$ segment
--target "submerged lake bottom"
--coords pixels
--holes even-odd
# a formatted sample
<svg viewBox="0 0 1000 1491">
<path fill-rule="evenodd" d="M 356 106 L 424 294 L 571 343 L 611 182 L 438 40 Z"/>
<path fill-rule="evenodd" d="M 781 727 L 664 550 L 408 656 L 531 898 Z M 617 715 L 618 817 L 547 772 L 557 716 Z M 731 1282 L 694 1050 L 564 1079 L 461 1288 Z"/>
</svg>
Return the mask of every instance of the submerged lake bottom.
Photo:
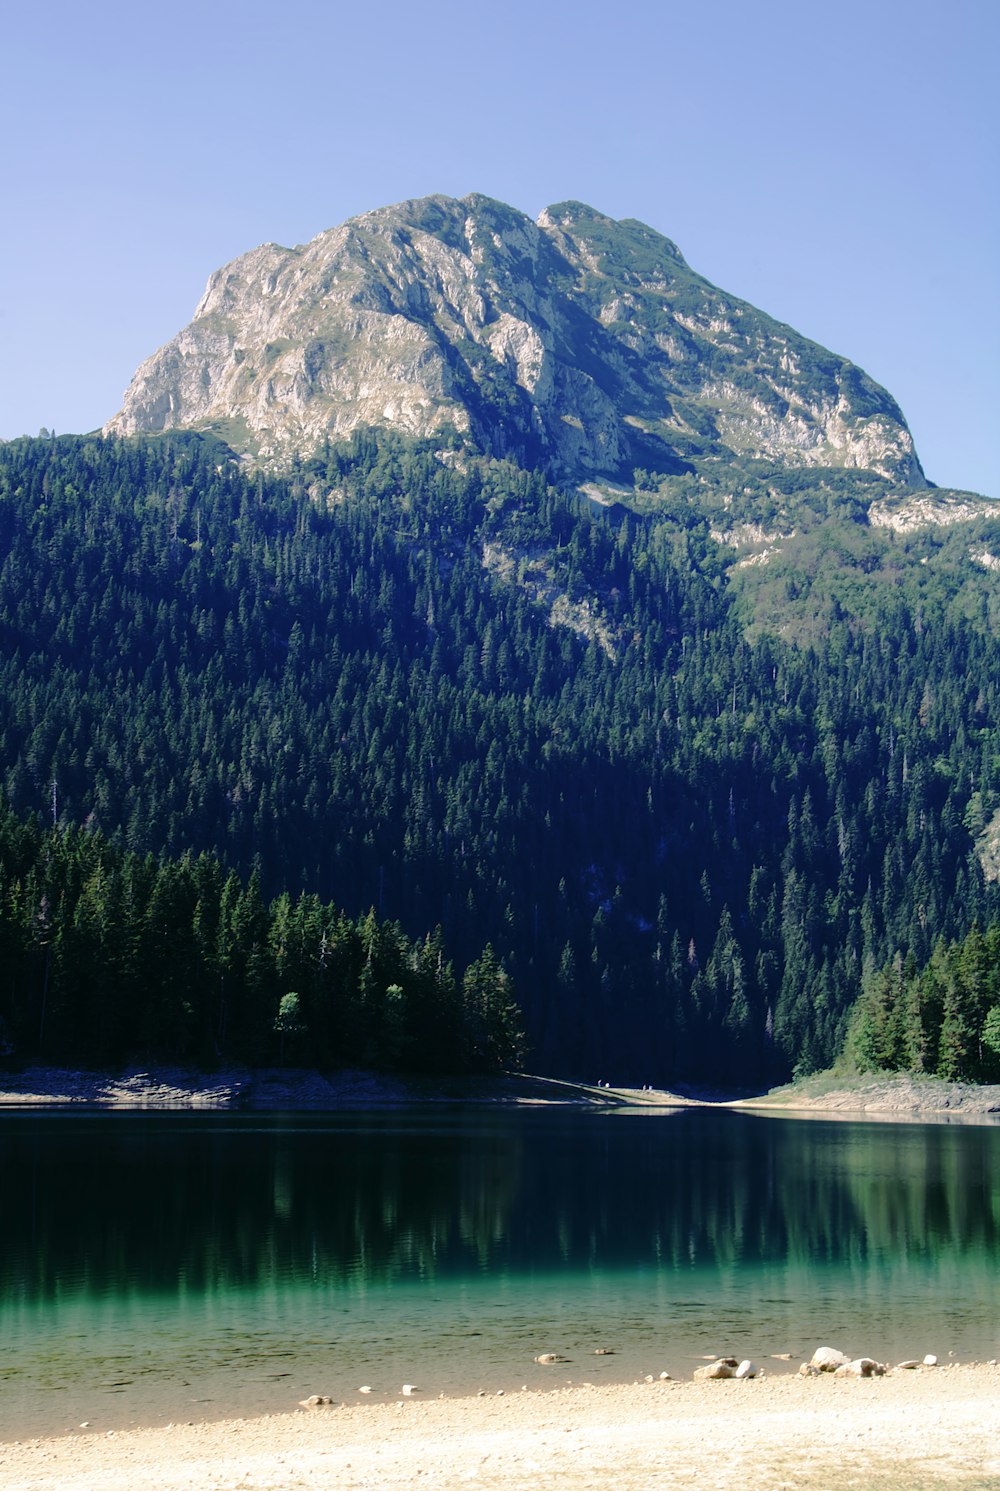
<svg viewBox="0 0 1000 1491">
<path fill-rule="evenodd" d="M 706 1355 L 749 1357 L 768 1372 L 791 1371 L 821 1343 L 892 1362 L 929 1353 L 980 1361 L 1000 1356 L 1000 1128 L 809 1121 L 697 1109 L 594 1113 L 560 1110 L 420 1110 L 332 1115 L 18 1113 L 0 1120 L 3 1185 L 0 1254 L 0 1434 L 4 1438 L 277 1412 L 317 1392 L 345 1402 L 398 1398 L 405 1382 L 427 1396 L 545 1390 L 567 1384 L 688 1376 Z M 564 1359 L 547 1366 L 534 1360 L 547 1352 Z"/>
</svg>

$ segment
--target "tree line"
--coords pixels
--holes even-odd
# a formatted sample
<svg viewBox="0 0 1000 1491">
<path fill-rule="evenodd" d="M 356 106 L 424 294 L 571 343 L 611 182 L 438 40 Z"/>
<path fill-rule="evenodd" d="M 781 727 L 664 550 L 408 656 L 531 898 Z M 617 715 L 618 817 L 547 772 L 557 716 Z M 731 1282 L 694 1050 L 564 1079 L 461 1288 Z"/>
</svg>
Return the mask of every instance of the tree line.
<svg viewBox="0 0 1000 1491">
<path fill-rule="evenodd" d="M 311 893 L 265 899 L 257 873 L 244 880 L 209 852 L 172 859 L 120 850 L 97 831 L 27 822 L 0 806 L 0 1047 L 7 1056 L 100 1065 L 135 1059 L 175 1059 L 212 1067 L 230 1059 L 258 1065 L 304 1062 L 330 1068 L 353 1066 L 412 1072 L 489 1071 L 519 1066 L 524 1051 L 519 1014 L 510 979 L 488 945 L 459 978 L 445 952 L 440 928 L 415 941 L 371 911 L 355 919 Z"/>
</svg>

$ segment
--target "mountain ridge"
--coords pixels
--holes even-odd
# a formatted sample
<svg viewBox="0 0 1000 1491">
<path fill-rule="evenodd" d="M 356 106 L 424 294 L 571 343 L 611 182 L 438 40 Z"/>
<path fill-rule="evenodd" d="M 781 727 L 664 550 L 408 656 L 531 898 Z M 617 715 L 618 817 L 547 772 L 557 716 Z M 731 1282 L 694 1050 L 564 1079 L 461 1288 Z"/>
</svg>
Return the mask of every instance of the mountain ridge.
<svg viewBox="0 0 1000 1491">
<path fill-rule="evenodd" d="M 677 479 L 726 478 L 736 488 L 760 478 L 745 468 L 756 461 L 773 470 L 838 470 L 872 474 L 881 494 L 928 488 L 900 407 L 865 371 L 695 273 L 673 241 L 635 219 L 614 220 L 580 201 L 546 207 L 537 220 L 475 192 L 461 199 L 433 195 L 364 213 L 291 249 L 267 243 L 215 271 L 189 325 L 142 365 L 105 433 L 123 435 L 182 428 L 210 430 L 255 463 L 279 470 L 364 426 L 382 426 L 420 437 L 451 436 L 570 484 L 604 478 L 630 480 L 636 467 Z"/>
</svg>

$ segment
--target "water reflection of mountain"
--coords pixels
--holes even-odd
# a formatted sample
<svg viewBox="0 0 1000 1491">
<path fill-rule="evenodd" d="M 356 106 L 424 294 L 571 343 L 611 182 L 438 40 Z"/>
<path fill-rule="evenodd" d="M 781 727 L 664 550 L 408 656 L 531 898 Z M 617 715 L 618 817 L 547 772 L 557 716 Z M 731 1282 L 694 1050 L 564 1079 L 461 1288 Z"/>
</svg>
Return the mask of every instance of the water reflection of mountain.
<svg viewBox="0 0 1000 1491">
<path fill-rule="evenodd" d="M 761 1121 L 731 1114 L 688 1113 L 634 1118 L 532 1114 L 363 1120 L 206 1119 L 157 1115 L 5 1119 L 0 1135 L 3 1178 L 0 1300 L 8 1304 L 75 1294 L 195 1291 L 293 1281 L 339 1287 L 469 1272 L 536 1273 L 564 1268 L 701 1267 L 962 1260 L 1000 1261 L 1000 1129 Z"/>
</svg>

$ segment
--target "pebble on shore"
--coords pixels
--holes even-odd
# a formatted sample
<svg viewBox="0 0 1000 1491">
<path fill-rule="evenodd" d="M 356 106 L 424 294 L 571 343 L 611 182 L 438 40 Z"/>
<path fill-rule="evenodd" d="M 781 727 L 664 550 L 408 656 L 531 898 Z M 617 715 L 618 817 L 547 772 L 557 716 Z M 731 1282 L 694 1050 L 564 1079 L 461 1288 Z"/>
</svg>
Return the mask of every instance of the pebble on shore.
<svg viewBox="0 0 1000 1491">
<path fill-rule="evenodd" d="M 852 1358 L 837 1348 L 822 1345 L 815 1350 L 810 1360 L 799 1365 L 799 1377 L 816 1377 L 826 1373 L 836 1376 L 864 1378 L 882 1377 L 894 1369 L 868 1356 Z M 756 1365 L 748 1359 L 737 1364 L 736 1357 L 718 1357 L 695 1369 L 693 1375 L 693 1381 L 725 1380 L 729 1379 L 748 1380 L 759 1375 Z M 914 1371 L 937 1366 L 938 1357 L 929 1353 L 922 1360 L 910 1359 L 898 1363 L 896 1371 Z M 792 1360 L 790 1353 L 772 1354 L 772 1360 Z"/>
</svg>

